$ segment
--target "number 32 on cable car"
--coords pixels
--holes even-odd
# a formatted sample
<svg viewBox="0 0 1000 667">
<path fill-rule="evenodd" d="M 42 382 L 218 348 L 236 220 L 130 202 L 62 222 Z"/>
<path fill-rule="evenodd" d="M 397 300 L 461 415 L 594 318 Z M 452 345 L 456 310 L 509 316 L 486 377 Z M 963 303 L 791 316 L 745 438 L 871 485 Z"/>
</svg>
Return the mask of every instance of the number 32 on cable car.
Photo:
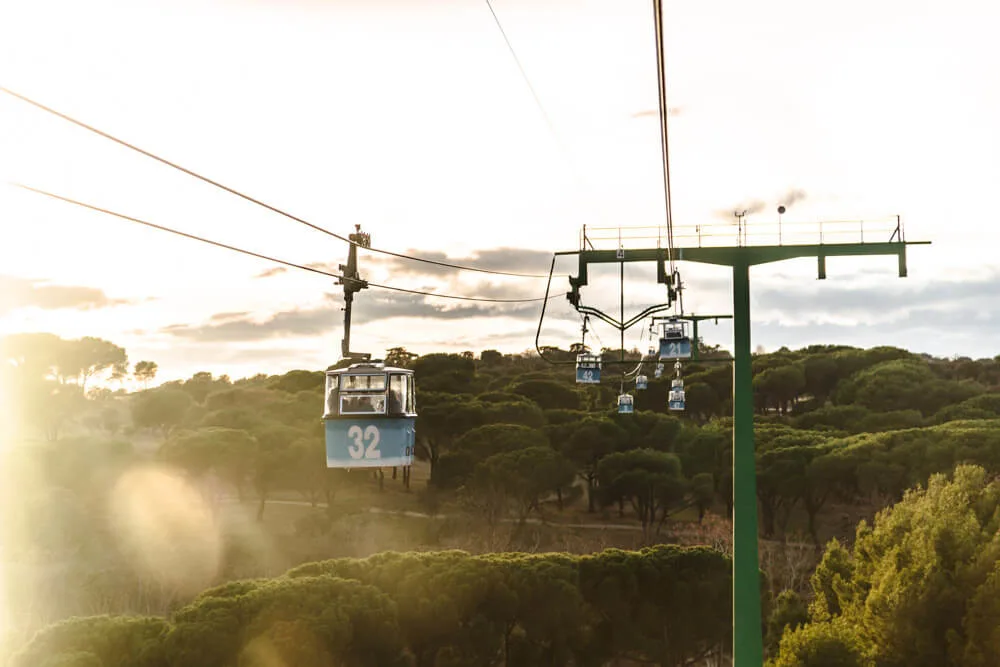
<svg viewBox="0 0 1000 667">
<path fill-rule="evenodd" d="M 406 466 L 412 465 L 415 441 L 415 427 L 414 376 L 411 370 L 384 366 L 380 363 L 351 364 L 348 368 L 329 370 L 326 374 L 326 407 L 324 416 L 327 462 L 327 468 L 368 468 Z"/>
</svg>

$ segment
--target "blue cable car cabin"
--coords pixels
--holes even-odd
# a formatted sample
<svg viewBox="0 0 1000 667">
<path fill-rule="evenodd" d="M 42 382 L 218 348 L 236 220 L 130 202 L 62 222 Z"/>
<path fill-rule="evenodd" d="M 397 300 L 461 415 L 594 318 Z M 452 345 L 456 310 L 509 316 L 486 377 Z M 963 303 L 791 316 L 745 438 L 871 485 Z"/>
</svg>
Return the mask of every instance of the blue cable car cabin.
<svg viewBox="0 0 1000 667">
<path fill-rule="evenodd" d="M 326 407 L 324 416 L 327 463 L 328 468 L 370 468 L 412 465 L 415 442 L 415 388 L 413 370 L 385 366 L 378 362 L 365 362 L 326 372 Z"/>
<path fill-rule="evenodd" d="M 648 381 L 647 376 L 643 375 L 636 375 L 636 390 L 643 390 L 647 389 L 648 385 Z"/>
<path fill-rule="evenodd" d="M 668 394 L 668 407 L 670 410 L 681 411 L 685 410 L 685 393 L 683 387 L 683 379 L 674 379 L 670 390 Z"/>
<path fill-rule="evenodd" d="M 623 414 L 632 414 L 634 411 L 633 397 L 629 394 L 621 394 L 618 398 L 618 413 Z"/>
<path fill-rule="evenodd" d="M 690 358 L 692 353 L 691 342 L 686 332 L 685 322 L 674 319 L 661 323 L 661 333 L 659 343 L 659 359 L 685 359 Z"/>
<path fill-rule="evenodd" d="M 577 355 L 576 364 L 576 383 L 599 384 L 601 376 L 601 369 L 602 363 L 600 355 L 589 353 L 582 353 Z"/>
</svg>

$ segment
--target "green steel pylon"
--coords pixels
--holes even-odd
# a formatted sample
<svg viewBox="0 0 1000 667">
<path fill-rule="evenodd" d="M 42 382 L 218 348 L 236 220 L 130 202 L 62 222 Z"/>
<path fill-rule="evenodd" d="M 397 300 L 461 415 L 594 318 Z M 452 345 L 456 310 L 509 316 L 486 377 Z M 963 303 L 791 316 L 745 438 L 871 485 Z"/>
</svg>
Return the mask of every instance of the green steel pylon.
<svg viewBox="0 0 1000 667">
<path fill-rule="evenodd" d="M 776 245 L 674 248 L 668 252 L 673 260 L 729 266 L 733 272 L 734 371 L 733 386 L 734 421 L 733 434 L 733 644 L 734 667 L 763 667 L 762 625 L 758 546 L 758 531 L 752 383 L 749 270 L 751 266 L 804 257 L 816 257 L 818 262 L 818 279 L 826 279 L 826 257 L 897 255 L 899 277 L 906 277 L 906 246 L 931 243 L 904 241 L 899 222 L 889 242 Z M 661 247 L 630 250 L 585 250 L 556 253 L 556 255 L 578 255 L 580 270 L 577 278 L 570 278 L 571 284 L 583 277 L 585 285 L 588 264 L 646 261 L 662 261 L 668 251 Z"/>
</svg>

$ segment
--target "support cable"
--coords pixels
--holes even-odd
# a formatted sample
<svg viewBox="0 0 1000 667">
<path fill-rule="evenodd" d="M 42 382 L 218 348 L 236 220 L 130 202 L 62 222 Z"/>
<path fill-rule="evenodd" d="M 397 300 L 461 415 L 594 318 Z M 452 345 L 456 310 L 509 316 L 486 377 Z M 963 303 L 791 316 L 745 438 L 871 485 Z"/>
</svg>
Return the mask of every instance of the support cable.
<svg viewBox="0 0 1000 667">
<path fill-rule="evenodd" d="M 130 216 L 25 185 L 13 183 L 14 186 L 81 207 L 187 238 L 294 268 L 344 280 L 356 280 L 349 277 L 308 266 L 294 263 L 240 248 L 146 221 Z M 557 295 L 536 298 L 516 299 L 503 299 L 454 295 L 410 289 L 364 281 L 367 286 L 388 290 L 418 295 L 458 300 L 495 303 L 519 303 L 536 302 L 555 298 Z"/>
<path fill-rule="evenodd" d="M 350 239 L 239 191 L 134 145 L 8 89 L 0 86 L 0 91 L 127 148 L 257 205 L 344 242 L 354 245 L 358 245 Z M 359 245 L 361 249 L 402 259 L 455 269 L 496 275 L 527 278 L 546 278 L 544 274 L 528 274 L 502 271 L 461 265 L 393 252 L 387 250 Z"/>
<path fill-rule="evenodd" d="M 670 179 L 668 130 L 668 111 L 666 89 L 665 52 L 663 22 L 662 0 L 653 0 L 656 44 L 659 104 L 659 114 L 664 184 L 665 206 L 667 233 L 668 256 L 672 275 L 675 267 L 673 231 L 672 202 Z"/>
<path fill-rule="evenodd" d="M 597 214 L 603 221 L 605 225 L 610 225 L 608 216 L 593 194 L 593 188 L 589 187 L 571 156 L 572 155 L 568 148 L 557 131 L 526 71 L 511 42 L 496 12 L 491 0 L 485 0 L 496 25 L 504 40 L 547 126 L 549 131 L 574 177 L 579 188 L 590 197 L 595 204 Z"/>
</svg>

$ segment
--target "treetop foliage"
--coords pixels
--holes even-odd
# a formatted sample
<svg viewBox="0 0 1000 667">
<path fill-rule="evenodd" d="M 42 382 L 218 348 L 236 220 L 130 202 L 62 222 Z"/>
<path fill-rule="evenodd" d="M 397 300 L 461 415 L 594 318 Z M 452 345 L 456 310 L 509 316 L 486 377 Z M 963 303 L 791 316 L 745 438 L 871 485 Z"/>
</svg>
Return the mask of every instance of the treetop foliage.
<svg viewBox="0 0 1000 667">
<path fill-rule="evenodd" d="M 900 502 L 878 514 L 873 524 L 860 523 L 853 549 L 849 551 L 833 540 L 812 578 L 814 598 L 806 625 L 785 631 L 777 658 L 771 663 L 776 667 L 806 667 L 832 665 L 906 667 L 929 667 L 933 666 L 978 667 L 1000 664 L 1000 645 L 996 641 L 996 630 L 1000 625 L 1000 547 L 996 538 L 1000 527 L 1000 482 L 980 466 L 959 465 L 952 475 L 932 474 L 926 486 L 907 491 Z"/>
<path fill-rule="evenodd" d="M 475 556 L 459 551 L 412 553 L 385 552 L 365 559 L 339 559 L 302 565 L 277 578 L 233 582 L 207 590 L 167 619 L 102 616 L 61 622 L 38 634 L 12 661 L 12 667 L 45 664 L 98 664 L 108 667 L 217 667 L 221 665 L 375 666 L 504 665 L 600 665 L 617 658 L 650 661 L 670 667 L 680 667 L 726 647 L 729 641 L 730 565 L 726 557 L 710 549 L 661 546 L 634 552 L 611 550 L 587 556 L 509 553 Z"/>
</svg>

